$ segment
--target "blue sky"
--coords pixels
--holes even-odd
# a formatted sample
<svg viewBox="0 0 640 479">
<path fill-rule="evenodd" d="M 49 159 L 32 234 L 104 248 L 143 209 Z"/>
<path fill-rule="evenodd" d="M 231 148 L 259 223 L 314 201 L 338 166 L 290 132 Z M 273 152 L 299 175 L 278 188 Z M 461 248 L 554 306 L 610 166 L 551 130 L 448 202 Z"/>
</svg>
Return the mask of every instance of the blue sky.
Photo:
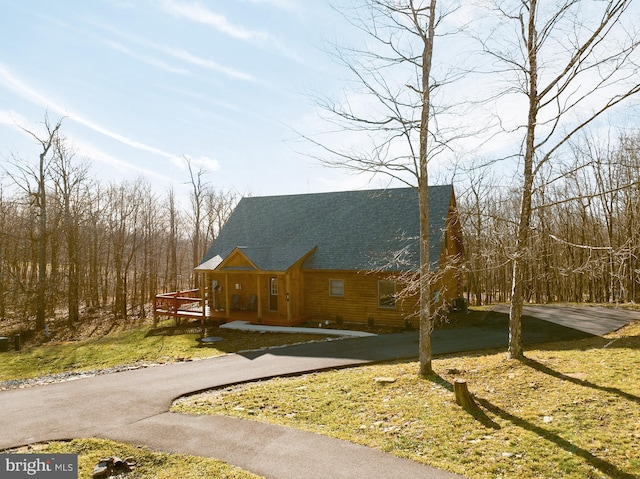
<svg viewBox="0 0 640 479">
<path fill-rule="evenodd" d="M 192 159 L 194 167 L 208 170 L 207 181 L 216 188 L 255 196 L 400 186 L 383 176 L 374 179 L 323 167 L 310 155 L 319 151 L 300 139 L 296 130 L 313 136 L 327 130 L 313 96 L 348 100 L 348 106 L 371 114 L 378 107 L 362 95 L 349 93 L 348 73 L 334 62 L 329 53 L 333 42 L 343 45 L 359 44 L 364 38 L 323 0 L 0 0 L 0 161 L 6 162 L 13 157 L 35 162 L 39 152 L 36 144 L 18 126 L 40 133 L 46 112 L 53 123 L 63 116 L 63 132 L 79 157 L 91 161 L 92 176 L 105 182 L 146 177 L 161 195 L 172 185 L 182 198 L 189 192 L 185 155 Z M 484 143 L 473 137 L 463 139 L 454 161 L 479 161 L 489 158 L 514 158 L 522 144 L 527 102 L 513 90 L 482 109 L 472 102 L 472 109 L 440 119 L 442 125 L 496 123 L 496 112 L 505 131 Z M 438 43 L 438 66 L 467 66 L 482 57 L 459 41 Z M 475 75 L 455 84 L 455 93 L 479 98 L 484 85 L 491 95 L 510 88 L 509 80 Z M 343 150 L 371 147 L 371 138 L 341 130 L 328 136 L 332 148 Z M 461 2 L 462 7 L 449 20 L 454 30 L 476 16 L 470 2 Z M 451 166 L 431 163 L 433 183 L 451 182 Z M 516 160 L 511 159 L 498 164 L 498 174 L 518 180 Z M 635 129 L 637 116 L 635 108 L 623 123 Z M 553 75 L 552 65 L 545 63 L 545 74 Z M 556 35 L 561 44 L 564 40 L 561 31 Z M 580 92 L 580 84 L 567 95 Z M 392 79 L 403 84 L 405 77 Z"/>
<path fill-rule="evenodd" d="M 327 54 L 327 39 L 346 32 L 342 20 L 324 0 L 305 1 L 291 0 L 64 0 L 0 0 L 0 160 L 5 161 L 12 156 L 37 159 L 38 147 L 15 124 L 39 132 L 46 112 L 53 123 L 64 115 L 63 132 L 79 156 L 91 160 L 93 176 L 109 182 L 145 175 L 161 193 L 171 184 L 184 191 L 188 176 L 183 155 L 209 170 L 207 180 L 217 188 L 238 190 L 241 194 L 264 195 L 339 190 L 373 186 L 367 179 L 324 167 L 304 154 L 305 144 L 298 141 L 293 129 L 311 129 L 317 107 L 310 98 L 314 94 L 332 95 L 341 90 L 341 72 Z"/>
</svg>

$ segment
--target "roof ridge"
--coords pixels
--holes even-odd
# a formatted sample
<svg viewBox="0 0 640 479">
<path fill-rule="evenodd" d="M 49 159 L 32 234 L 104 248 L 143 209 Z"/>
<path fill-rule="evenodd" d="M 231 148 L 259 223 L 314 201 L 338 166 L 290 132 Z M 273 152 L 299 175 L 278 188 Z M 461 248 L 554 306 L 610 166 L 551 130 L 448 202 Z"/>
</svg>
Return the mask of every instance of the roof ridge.
<svg viewBox="0 0 640 479">
<path fill-rule="evenodd" d="M 276 198 L 311 196 L 328 195 L 347 194 L 387 192 L 417 190 L 417 186 L 406 186 L 402 187 L 381 188 L 348 190 L 342 190 L 318 192 L 298 193 L 293 193 L 274 195 L 245 196 L 240 199 L 253 199 Z M 429 185 L 429 188 L 434 188 L 453 187 L 453 183 L 445 183 L 447 184 Z"/>
</svg>

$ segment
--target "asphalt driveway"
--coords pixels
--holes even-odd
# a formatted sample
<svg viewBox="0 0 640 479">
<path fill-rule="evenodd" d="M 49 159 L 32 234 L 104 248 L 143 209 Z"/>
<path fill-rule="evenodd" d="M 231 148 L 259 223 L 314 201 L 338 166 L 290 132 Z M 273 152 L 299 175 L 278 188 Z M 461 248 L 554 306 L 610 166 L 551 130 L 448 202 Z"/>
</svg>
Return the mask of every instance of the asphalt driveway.
<svg viewBox="0 0 640 479">
<path fill-rule="evenodd" d="M 594 335 L 602 336 L 617 330 L 635 320 L 640 319 L 640 312 L 624 308 L 616 307 L 591 306 L 587 305 L 575 306 L 535 305 L 537 306 L 523 306 L 523 318 L 534 318 Z M 494 305 L 491 310 L 501 313 L 508 314 L 510 308 L 506 305 Z"/>
<path fill-rule="evenodd" d="M 328 477 L 350 479 L 389 478 L 458 478 L 462 477 L 373 449 L 320 435 L 283 427 L 230 418 L 185 416 L 168 412 L 173 400 L 184 394 L 240 382 L 389 360 L 415 357 L 417 353 L 417 334 L 402 334 L 339 340 L 280 348 L 245 354 L 233 354 L 204 360 L 166 365 L 23 389 L 0 391 L 0 450 L 37 442 L 68 439 L 76 437 L 99 437 L 132 443 L 170 452 L 178 452 L 216 458 L 272 479 L 324 479 Z"/>
</svg>

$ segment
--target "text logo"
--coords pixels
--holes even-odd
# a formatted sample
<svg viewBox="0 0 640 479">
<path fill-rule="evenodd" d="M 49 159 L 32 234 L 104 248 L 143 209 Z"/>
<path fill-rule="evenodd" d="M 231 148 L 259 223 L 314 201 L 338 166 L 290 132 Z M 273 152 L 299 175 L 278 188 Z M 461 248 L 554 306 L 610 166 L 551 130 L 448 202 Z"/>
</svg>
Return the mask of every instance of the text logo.
<svg viewBox="0 0 640 479">
<path fill-rule="evenodd" d="M 5 479 L 78 479 L 78 455 L 74 454 L 0 454 L 0 478 Z"/>
</svg>

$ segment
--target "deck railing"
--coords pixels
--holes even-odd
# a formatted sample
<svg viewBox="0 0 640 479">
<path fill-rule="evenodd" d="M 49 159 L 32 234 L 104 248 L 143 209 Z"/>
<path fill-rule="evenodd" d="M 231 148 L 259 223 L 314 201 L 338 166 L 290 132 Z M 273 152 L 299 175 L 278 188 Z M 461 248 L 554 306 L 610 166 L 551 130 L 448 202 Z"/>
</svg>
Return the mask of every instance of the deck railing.
<svg viewBox="0 0 640 479">
<path fill-rule="evenodd" d="M 194 289 L 190 290 L 180 291 L 166 293 L 155 295 L 154 306 L 154 324 L 159 316 L 167 316 L 174 317 L 178 322 L 180 318 L 190 317 L 188 318 L 204 318 L 204 312 L 202 306 L 202 300 L 199 289 Z"/>
</svg>

